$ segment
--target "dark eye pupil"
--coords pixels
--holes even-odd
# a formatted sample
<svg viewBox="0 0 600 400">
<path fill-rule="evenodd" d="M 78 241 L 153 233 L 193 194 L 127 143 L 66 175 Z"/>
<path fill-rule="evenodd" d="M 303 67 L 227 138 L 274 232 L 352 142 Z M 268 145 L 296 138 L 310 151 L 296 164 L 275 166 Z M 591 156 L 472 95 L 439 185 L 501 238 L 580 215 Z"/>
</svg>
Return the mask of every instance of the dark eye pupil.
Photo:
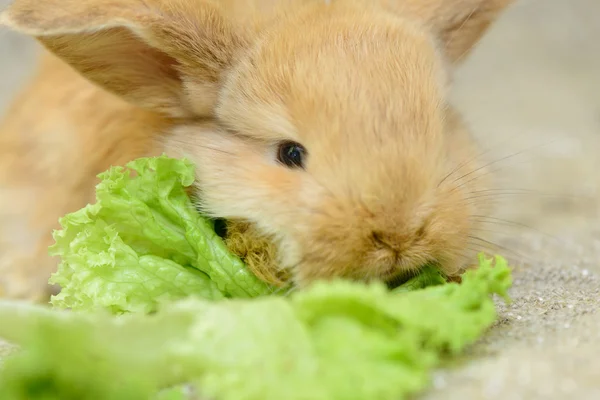
<svg viewBox="0 0 600 400">
<path fill-rule="evenodd" d="M 305 150 L 303 146 L 297 143 L 293 142 L 285 142 L 280 144 L 278 154 L 278 160 L 283 164 L 291 168 L 303 168 L 304 162 Z"/>
</svg>

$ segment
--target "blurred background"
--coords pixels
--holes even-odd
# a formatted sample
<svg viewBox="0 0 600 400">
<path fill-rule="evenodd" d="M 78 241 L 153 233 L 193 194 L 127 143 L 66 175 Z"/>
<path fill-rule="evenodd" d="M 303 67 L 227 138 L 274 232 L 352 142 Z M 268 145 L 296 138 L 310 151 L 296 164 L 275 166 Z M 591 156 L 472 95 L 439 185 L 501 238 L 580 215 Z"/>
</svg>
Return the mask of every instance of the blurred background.
<svg viewBox="0 0 600 400">
<path fill-rule="evenodd" d="M 453 95 L 455 102 L 473 128 L 498 176 L 498 188 L 507 189 L 497 198 L 500 221 L 512 221 L 492 227 L 505 236 L 498 242 L 507 248 L 506 256 L 514 249 L 524 256 L 519 264 L 530 267 L 516 270 L 512 306 L 501 308 L 501 321 L 487 341 L 475 349 L 476 361 L 453 372 L 436 377 L 436 390 L 430 394 L 432 399 L 464 398 L 509 399 L 562 398 L 599 399 L 600 361 L 596 359 L 600 349 L 600 155 L 600 0 L 517 0 L 492 29 L 457 73 Z M 29 73 L 35 58 L 35 50 L 30 40 L 5 31 L 0 31 L 0 114 Z M 9 1 L 0 0 L 0 8 Z"/>
<path fill-rule="evenodd" d="M 538 194 L 513 196 L 505 201 L 501 212 L 513 219 L 549 232 L 563 230 L 565 226 L 586 225 L 597 219 L 599 207 L 600 159 L 597 155 L 600 150 L 600 0 L 522 0 L 516 2 L 492 29 L 458 73 L 454 96 L 457 103 L 472 125 L 482 144 L 497 149 L 497 156 L 489 154 L 492 160 L 520 153 L 495 164 L 503 182 L 500 186 L 510 189 L 528 189 Z"/>
</svg>

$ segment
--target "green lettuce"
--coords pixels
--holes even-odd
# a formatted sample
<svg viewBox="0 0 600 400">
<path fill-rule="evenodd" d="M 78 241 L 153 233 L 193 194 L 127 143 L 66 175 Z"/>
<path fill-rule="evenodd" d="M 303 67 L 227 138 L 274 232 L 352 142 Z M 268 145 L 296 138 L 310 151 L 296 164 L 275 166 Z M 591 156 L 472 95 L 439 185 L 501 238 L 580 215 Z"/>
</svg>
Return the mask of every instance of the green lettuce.
<svg viewBox="0 0 600 400">
<path fill-rule="evenodd" d="M 254 299 L 231 299 L 216 302 L 192 297 L 161 305 L 154 314 L 135 313 L 117 316 L 104 312 L 70 312 L 0 301 L 0 336 L 19 344 L 24 350 L 8 360 L 0 380 L 0 398 L 8 400 L 93 399 L 185 399 L 184 385 L 189 385 L 204 397 L 220 400 L 361 400 L 365 399 L 398 400 L 424 389 L 429 382 L 429 372 L 447 356 L 455 354 L 481 336 L 497 318 L 492 293 L 504 296 L 511 283 L 510 270 L 500 256 L 494 261 L 481 256 L 479 269 L 465 273 L 462 284 L 450 283 L 412 291 L 390 291 L 382 284 L 361 284 L 341 281 L 315 284 L 307 289 L 292 293 L 289 297 L 271 296 Z"/>
<path fill-rule="evenodd" d="M 212 221 L 198 214 L 185 190 L 194 182 L 194 169 L 191 162 L 163 157 L 139 159 L 122 168 L 117 166 L 100 175 L 96 202 L 63 218 L 50 252 L 62 260 L 50 283 L 59 284 L 62 292 L 52 298 L 53 308 L 0 301 L 0 337 L 19 345 L 20 350 L 6 359 L 0 370 L 0 400 L 134 400 L 138 399 L 177 400 L 188 398 L 189 389 L 214 400 L 326 400 L 401 399 L 426 387 L 431 369 L 478 339 L 497 319 L 493 294 L 505 296 L 511 284 L 511 272 L 502 256 L 491 260 L 480 255 L 478 269 L 465 273 L 461 284 L 449 283 L 435 266 L 426 266 L 419 274 L 391 292 L 381 283 L 362 284 L 342 281 L 320 282 L 286 296 L 274 296 L 274 289 L 257 279 L 215 233 Z"/>
<path fill-rule="evenodd" d="M 61 219 L 61 229 L 54 232 L 55 243 L 51 248 L 51 254 L 60 257 L 60 266 L 49 282 L 59 285 L 62 291 L 50 301 L 54 306 L 76 310 L 103 308 L 117 313 L 128 312 L 153 312 L 159 304 L 193 295 L 215 300 L 229 297 L 248 298 L 272 293 L 273 289 L 255 277 L 239 258 L 229 252 L 224 243 L 215 233 L 212 221 L 198 214 L 185 190 L 194 182 L 194 169 L 190 161 L 162 157 L 142 158 L 129 163 L 126 167 L 114 167 L 100 175 L 101 181 L 96 188 L 96 202 Z"/>
</svg>

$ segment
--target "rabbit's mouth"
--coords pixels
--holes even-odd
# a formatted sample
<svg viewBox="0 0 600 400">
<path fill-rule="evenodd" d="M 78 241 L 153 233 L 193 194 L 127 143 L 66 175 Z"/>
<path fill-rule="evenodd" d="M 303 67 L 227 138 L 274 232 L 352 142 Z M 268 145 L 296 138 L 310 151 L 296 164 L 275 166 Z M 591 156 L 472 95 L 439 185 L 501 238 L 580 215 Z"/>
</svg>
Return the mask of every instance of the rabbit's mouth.
<svg viewBox="0 0 600 400">
<path fill-rule="evenodd" d="M 417 268 L 409 270 L 395 270 L 394 273 L 387 276 L 383 276 L 382 279 L 388 288 L 388 289 L 393 290 L 401 286 L 421 273 L 421 271 L 429 265 L 428 263 Z"/>
<path fill-rule="evenodd" d="M 215 219 L 214 224 L 215 233 L 223 239 L 229 250 L 241 258 L 252 272 L 262 280 L 276 287 L 287 288 L 294 284 L 290 271 L 281 268 L 277 254 L 277 247 L 272 239 L 264 235 L 251 223 L 243 221 L 235 221 L 220 219 Z M 390 291 L 401 286 L 418 275 L 426 265 L 420 267 L 407 269 L 401 268 L 396 263 L 385 272 L 378 274 L 376 279 L 386 284 Z"/>
<path fill-rule="evenodd" d="M 408 274 L 401 274 L 403 275 L 395 276 L 395 277 L 385 281 L 387 287 L 391 290 L 395 289 L 409 281 L 413 276 Z"/>
</svg>

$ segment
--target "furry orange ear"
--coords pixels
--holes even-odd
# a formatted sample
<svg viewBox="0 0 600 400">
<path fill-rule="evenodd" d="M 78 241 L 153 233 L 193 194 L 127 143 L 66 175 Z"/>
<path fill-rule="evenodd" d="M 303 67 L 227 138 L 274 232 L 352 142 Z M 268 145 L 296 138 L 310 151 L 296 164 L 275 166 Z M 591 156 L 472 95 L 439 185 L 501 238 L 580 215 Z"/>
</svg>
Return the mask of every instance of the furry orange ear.
<svg viewBox="0 0 600 400">
<path fill-rule="evenodd" d="M 492 24 L 499 16 L 514 0 L 385 0 L 387 6 L 414 15 L 429 26 L 440 41 L 440 45 L 449 60 L 454 63 L 462 61 L 470 52 Z"/>
<path fill-rule="evenodd" d="M 47 48 L 91 81 L 132 103 L 177 117 L 190 114 L 203 115 L 212 112 L 221 76 L 230 64 L 236 52 L 247 44 L 247 36 L 226 17 L 219 3 L 209 0 L 182 1 L 177 0 L 15 0 L 0 16 L 1 23 L 19 32 L 35 37 Z"/>
</svg>

